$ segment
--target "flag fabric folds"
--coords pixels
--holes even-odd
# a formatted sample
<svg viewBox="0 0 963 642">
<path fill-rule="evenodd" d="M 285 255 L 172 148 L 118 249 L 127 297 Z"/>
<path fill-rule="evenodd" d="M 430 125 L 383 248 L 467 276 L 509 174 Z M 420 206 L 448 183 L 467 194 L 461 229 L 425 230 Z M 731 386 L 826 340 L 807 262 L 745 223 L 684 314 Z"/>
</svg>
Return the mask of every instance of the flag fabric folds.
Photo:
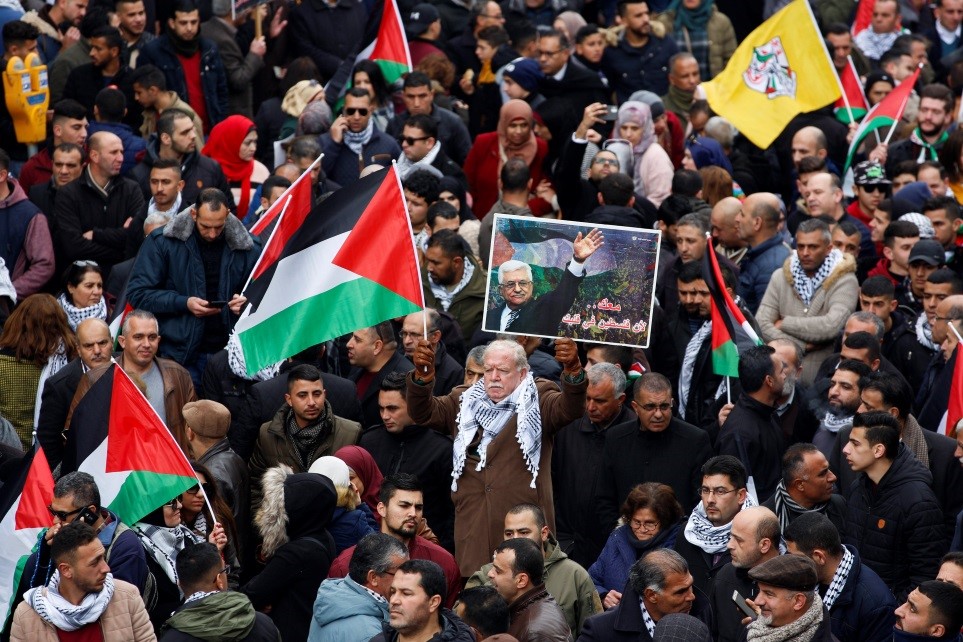
<svg viewBox="0 0 963 642">
<path fill-rule="evenodd" d="M 311 165 L 301 175 L 261 216 L 258 220 L 250 229 L 250 233 L 256 236 L 262 234 L 281 213 L 284 208 L 288 198 L 291 197 L 291 203 L 287 208 L 292 212 L 288 219 L 293 218 L 300 222 L 310 211 L 313 203 L 312 196 L 311 170 L 315 165 Z M 320 162 L 320 158 L 314 162 Z"/>
<path fill-rule="evenodd" d="M 839 75 L 840 84 L 842 89 L 842 94 L 840 98 L 834 105 L 834 112 L 837 120 L 845 124 L 852 122 L 859 122 L 867 113 L 868 107 L 860 80 L 851 56 L 848 56 L 846 66 Z"/>
<path fill-rule="evenodd" d="M 956 425 L 963 417 L 963 358 L 961 354 L 963 350 L 963 343 L 958 343 L 951 359 L 954 363 L 947 362 L 947 367 L 952 373 L 948 383 L 948 391 L 947 408 L 937 432 L 953 438 L 957 438 Z"/>
<path fill-rule="evenodd" d="M 65 456 L 61 466 L 62 473 L 80 470 L 91 474 L 96 480 L 101 496 L 101 503 L 117 515 L 125 524 L 133 524 L 171 499 L 197 484 L 195 473 L 173 436 L 127 373 L 115 363 L 108 366 L 79 402 L 73 413 L 68 431 Z"/>
<path fill-rule="evenodd" d="M 235 327 L 248 373 L 252 373 L 319 343 L 424 308 L 419 265 L 401 185 L 394 167 L 364 177 L 350 189 L 338 190 L 313 209 L 302 225 L 289 240 L 279 258 L 251 281 L 244 293 L 249 303 Z"/>
<path fill-rule="evenodd" d="M 709 289 L 711 298 L 712 346 L 713 373 L 723 376 L 738 377 L 739 353 L 753 346 L 763 343 L 726 289 L 716 254 L 712 247 L 711 238 L 707 238 L 707 247 L 702 264 L 702 275 Z"/>
<path fill-rule="evenodd" d="M 855 157 L 864 139 L 872 132 L 883 127 L 895 125 L 902 116 L 909 98 L 917 81 L 921 69 L 919 66 L 913 75 L 903 80 L 897 87 L 878 103 L 871 108 L 856 131 L 848 151 L 843 174 L 854 164 Z"/>
<path fill-rule="evenodd" d="M 752 32 L 738 47 L 724 70 L 714 79 L 701 85 L 713 110 L 728 120 L 744 135 L 758 147 L 767 149 L 796 115 L 824 107 L 840 97 L 840 90 L 832 62 L 809 6 L 807 0 L 794 0 Z"/>
</svg>

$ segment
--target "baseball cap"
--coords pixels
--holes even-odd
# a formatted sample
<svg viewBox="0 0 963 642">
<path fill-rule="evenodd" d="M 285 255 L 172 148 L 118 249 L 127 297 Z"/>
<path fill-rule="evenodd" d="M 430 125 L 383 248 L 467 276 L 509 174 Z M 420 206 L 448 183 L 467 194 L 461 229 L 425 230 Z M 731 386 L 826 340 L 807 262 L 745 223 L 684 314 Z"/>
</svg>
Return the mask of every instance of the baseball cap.
<svg viewBox="0 0 963 642">
<path fill-rule="evenodd" d="M 437 10 L 433 5 L 425 3 L 421 3 L 414 6 L 410 13 L 406 22 L 406 32 L 409 37 L 415 37 L 420 36 L 426 32 L 432 23 L 441 19 Z"/>
<path fill-rule="evenodd" d="M 856 185 L 891 185 L 891 181 L 887 178 L 883 166 L 877 161 L 868 160 L 858 163 L 854 168 L 854 181 Z"/>
<path fill-rule="evenodd" d="M 919 240 L 913 247 L 909 256 L 909 263 L 911 264 L 917 261 L 922 261 L 932 266 L 939 266 L 945 264 L 945 254 L 942 246 L 938 241 L 932 240 Z"/>
</svg>

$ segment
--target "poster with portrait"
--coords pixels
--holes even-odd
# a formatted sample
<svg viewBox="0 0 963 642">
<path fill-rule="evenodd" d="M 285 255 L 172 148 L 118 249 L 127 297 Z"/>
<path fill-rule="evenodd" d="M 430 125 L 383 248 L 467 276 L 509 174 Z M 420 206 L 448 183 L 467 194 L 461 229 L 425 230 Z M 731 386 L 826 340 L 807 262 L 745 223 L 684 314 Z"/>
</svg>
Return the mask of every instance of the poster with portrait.
<svg viewBox="0 0 963 642">
<path fill-rule="evenodd" d="M 569 337 L 577 341 L 647 347 L 649 343 L 661 231 L 607 225 L 592 226 L 577 222 L 495 214 L 483 328 L 488 331 L 552 338 Z"/>
</svg>

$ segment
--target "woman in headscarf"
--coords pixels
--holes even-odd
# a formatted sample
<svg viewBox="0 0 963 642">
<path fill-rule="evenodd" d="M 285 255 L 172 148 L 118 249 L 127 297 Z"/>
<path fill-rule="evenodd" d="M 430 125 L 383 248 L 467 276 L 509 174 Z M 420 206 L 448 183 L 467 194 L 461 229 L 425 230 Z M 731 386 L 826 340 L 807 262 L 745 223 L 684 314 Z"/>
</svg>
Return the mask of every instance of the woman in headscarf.
<svg viewBox="0 0 963 642">
<path fill-rule="evenodd" d="M 577 12 L 568 10 L 560 13 L 555 19 L 553 23 L 553 28 L 558 31 L 564 34 L 570 44 L 570 51 L 574 53 L 575 50 L 576 36 L 581 28 L 587 25 L 585 18 Z"/>
<path fill-rule="evenodd" d="M 381 487 L 383 476 L 376 462 L 367 450 L 358 446 L 345 446 L 334 453 L 334 457 L 344 462 L 348 466 L 350 483 L 354 486 L 361 499 L 368 507 L 374 515 L 375 519 L 380 520 L 377 513 L 378 497 Z"/>
<path fill-rule="evenodd" d="M 656 141 L 650 109 L 646 103 L 635 101 L 627 101 L 619 108 L 615 128 L 616 136 L 626 140 L 631 145 L 633 156 L 633 176 L 636 194 L 646 198 L 658 207 L 671 192 L 672 180 L 674 170 L 668 154 Z"/>
<path fill-rule="evenodd" d="M 729 18 L 718 10 L 713 0 L 673 0 L 666 11 L 655 19 L 666 27 L 666 34 L 673 37 L 680 51 L 687 51 L 693 55 L 699 64 L 700 75 L 702 82 L 710 80 L 723 70 L 736 49 L 737 43 L 735 31 Z"/>
<path fill-rule="evenodd" d="M 464 170 L 470 186 L 473 199 L 472 211 L 481 220 L 499 199 L 498 181 L 501 169 L 505 161 L 510 158 L 522 158 L 529 167 L 533 189 L 548 177 L 544 174 L 543 165 L 549 148 L 545 142 L 535 136 L 533 126 L 534 121 L 532 109 L 525 101 L 513 99 L 502 105 L 496 131 L 477 136 L 465 162 Z M 538 197 L 529 200 L 529 206 L 535 216 L 540 216 L 551 212 L 551 204 Z"/>
<path fill-rule="evenodd" d="M 345 462 L 335 456 L 323 456 L 313 462 L 308 472 L 323 475 L 333 483 L 337 494 L 337 503 L 328 530 L 334 539 L 336 547 L 336 555 L 355 545 L 366 535 L 377 531 L 378 524 L 368 507 L 361 499 L 357 489 L 351 481 L 351 470 Z"/>
<path fill-rule="evenodd" d="M 202 153 L 218 162 L 232 189 L 234 201 L 238 204 L 236 215 L 241 221 L 247 216 L 252 197 L 260 185 L 271 174 L 261 162 L 254 159 L 258 141 L 258 135 L 254 123 L 245 116 L 235 114 L 218 123 L 211 131 Z"/>
<path fill-rule="evenodd" d="M 721 145 L 714 139 L 701 136 L 687 141 L 683 165 L 684 169 L 696 170 L 710 166 L 721 167 L 731 174 L 732 170 L 731 164 Z"/>
</svg>

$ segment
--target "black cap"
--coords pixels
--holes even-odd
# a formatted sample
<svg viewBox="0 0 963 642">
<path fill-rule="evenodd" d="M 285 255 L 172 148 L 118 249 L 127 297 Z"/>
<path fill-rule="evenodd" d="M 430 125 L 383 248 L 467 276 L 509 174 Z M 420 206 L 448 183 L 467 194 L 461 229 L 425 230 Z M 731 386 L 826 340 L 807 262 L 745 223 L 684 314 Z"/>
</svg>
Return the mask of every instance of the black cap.
<svg viewBox="0 0 963 642">
<path fill-rule="evenodd" d="M 420 36 L 425 33 L 432 24 L 441 18 L 437 10 L 432 4 L 421 3 L 414 6 L 409 15 L 405 25 L 406 32 L 409 37 L 415 37 Z"/>
<path fill-rule="evenodd" d="M 945 255 L 943 247 L 939 242 L 931 239 L 920 239 L 913 247 L 910 253 L 908 261 L 910 263 L 921 261 L 933 266 L 942 266 L 945 262 Z"/>
</svg>

